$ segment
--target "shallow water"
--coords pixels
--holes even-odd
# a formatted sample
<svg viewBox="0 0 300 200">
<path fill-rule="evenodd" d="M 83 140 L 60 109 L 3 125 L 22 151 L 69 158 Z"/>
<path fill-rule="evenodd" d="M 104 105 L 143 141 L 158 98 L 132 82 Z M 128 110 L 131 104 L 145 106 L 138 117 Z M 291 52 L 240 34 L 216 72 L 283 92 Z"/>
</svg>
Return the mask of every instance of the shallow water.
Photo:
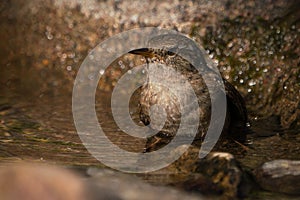
<svg viewBox="0 0 300 200">
<path fill-rule="evenodd" d="M 24 87 L 16 82 L 10 82 L 14 89 L 9 91 L 1 87 L 2 92 L 6 90 L 6 96 L 1 96 L 0 103 L 1 125 L 1 154 L 0 152 L 1 161 L 31 159 L 43 161 L 54 162 L 60 164 L 89 166 L 94 165 L 102 166 L 98 161 L 89 154 L 82 144 L 75 128 L 72 113 L 72 84 L 65 86 L 49 89 L 47 94 L 40 94 L 35 91 L 24 93 L 18 91 L 24 91 Z M 253 122 L 253 132 L 267 132 L 271 134 L 266 137 L 259 137 L 254 134 L 249 136 L 249 143 L 245 151 L 240 152 L 240 148 L 234 149 L 221 149 L 226 151 L 231 152 L 241 161 L 245 168 L 251 169 L 255 168 L 264 162 L 276 159 L 300 159 L 299 135 L 297 130 L 289 130 L 275 129 L 280 126 L 274 124 L 274 129 L 266 129 L 264 125 L 268 120 L 260 124 L 260 122 Z M 96 110 L 99 122 L 107 136 L 116 144 L 129 151 L 142 152 L 145 144 L 145 140 L 131 137 L 121 131 L 116 125 L 112 116 L 110 105 L 110 92 L 98 89 L 96 96 Z M 43 83 L 43 79 L 30 79 L 30 75 L 25 76 L 38 86 Z M 275 122 L 270 120 L 270 124 Z"/>
<path fill-rule="evenodd" d="M 94 158 L 89 153 L 82 144 L 75 130 L 71 110 L 71 95 L 70 91 L 63 91 L 61 94 L 28 101 L 28 98 L 20 99 L 14 103 L 7 97 L 1 97 L 0 112 L 1 119 L 0 138 L 0 162 L 4 164 L 8 162 L 29 161 L 53 163 L 74 168 L 80 170 L 92 167 L 106 167 Z M 278 135 L 261 138 L 254 137 L 250 139 L 252 144 L 246 146 L 247 150 L 239 148 L 235 145 L 231 148 L 221 150 L 233 153 L 240 162 L 243 169 L 250 171 L 265 162 L 276 159 L 300 159 L 299 135 L 295 134 L 285 134 L 281 131 L 282 137 Z M 113 120 L 108 106 L 109 100 L 107 91 L 102 93 L 106 95 L 106 99 L 97 105 L 99 121 L 102 121 L 105 125 L 104 129 L 106 134 L 111 137 L 114 143 L 129 151 L 142 151 L 144 146 L 143 141 L 130 138 L 122 133 L 115 124 Z M 186 180 L 186 175 L 166 169 L 163 169 L 152 173 L 140 176 L 145 180 L 156 185 L 161 185 L 177 183 Z M 268 198 L 289 199 L 297 199 L 293 197 L 266 192 L 257 191 L 249 197 L 260 199 Z M 190 173 L 189 176 L 194 176 Z"/>
</svg>

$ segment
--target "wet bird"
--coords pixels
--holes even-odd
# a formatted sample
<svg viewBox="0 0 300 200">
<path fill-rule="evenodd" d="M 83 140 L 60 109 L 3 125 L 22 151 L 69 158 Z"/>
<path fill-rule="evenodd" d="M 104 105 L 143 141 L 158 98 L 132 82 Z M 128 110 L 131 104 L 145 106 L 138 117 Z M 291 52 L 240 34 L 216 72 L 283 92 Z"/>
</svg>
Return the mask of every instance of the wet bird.
<svg viewBox="0 0 300 200">
<path fill-rule="evenodd" d="M 219 123 L 217 122 L 210 122 L 211 116 L 211 101 L 217 101 L 219 96 L 222 91 L 226 97 L 226 117 L 222 132 L 222 137 L 230 137 L 237 141 L 242 142 L 246 140 L 248 118 L 244 100 L 238 91 L 228 82 L 222 78 L 218 78 L 218 73 L 211 67 L 212 65 L 204 56 L 204 54 L 192 40 L 186 37 L 179 35 L 166 34 L 154 37 L 148 41 L 150 48 L 144 48 L 132 50 L 128 53 L 144 56 L 146 58 L 148 74 L 147 82 L 140 88 L 139 109 L 139 119 L 146 125 L 153 129 L 159 129 L 158 134 L 148 137 L 145 152 L 150 152 L 158 149 L 169 143 L 176 134 L 183 117 L 187 117 L 189 123 L 194 123 L 195 117 L 199 117 L 199 124 L 195 140 L 202 141 L 210 123 Z M 175 94 L 170 91 L 168 87 L 157 84 L 153 79 L 161 80 L 167 79 L 171 85 L 177 81 L 178 77 L 174 77 L 171 73 L 158 72 L 151 70 L 154 64 L 161 66 L 166 66 L 164 70 L 172 69 L 181 74 L 191 86 L 197 98 L 196 100 L 199 106 L 198 115 L 192 114 L 193 106 L 189 101 L 192 95 L 184 86 L 175 88 Z M 180 102 L 176 95 L 183 96 L 185 102 L 189 102 L 186 109 L 188 112 L 183 116 L 180 112 Z M 153 109 L 152 105 L 161 105 L 164 109 L 167 115 L 161 117 L 161 108 Z M 155 125 L 165 118 L 163 127 L 160 129 Z M 223 82 L 225 90 L 217 90 Z M 195 65 L 200 64 L 200 68 L 196 69 Z M 208 89 L 208 84 L 212 88 L 213 92 Z M 203 75 L 206 77 L 204 81 Z"/>
</svg>

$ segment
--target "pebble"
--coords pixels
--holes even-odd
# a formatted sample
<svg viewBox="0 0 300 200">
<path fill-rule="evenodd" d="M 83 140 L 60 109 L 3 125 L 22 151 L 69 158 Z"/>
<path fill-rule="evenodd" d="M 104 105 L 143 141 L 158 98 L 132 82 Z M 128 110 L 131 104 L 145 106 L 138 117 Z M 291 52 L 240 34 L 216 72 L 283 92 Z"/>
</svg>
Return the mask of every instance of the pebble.
<svg viewBox="0 0 300 200">
<path fill-rule="evenodd" d="M 269 191 L 284 193 L 289 194 L 300 194 L 300 161 L 292 160 L 275 160 L 273 161 L 267 162 L 265 163 L 254 171 L 254 175 L 257 181 L 262 188 Z"/>
</svg>

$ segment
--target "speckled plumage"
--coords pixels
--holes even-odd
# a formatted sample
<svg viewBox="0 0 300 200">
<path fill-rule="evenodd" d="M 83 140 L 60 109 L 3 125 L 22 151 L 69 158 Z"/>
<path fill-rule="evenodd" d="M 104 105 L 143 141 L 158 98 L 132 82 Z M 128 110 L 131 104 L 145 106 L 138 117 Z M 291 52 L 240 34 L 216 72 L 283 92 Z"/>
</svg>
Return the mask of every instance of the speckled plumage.
<svg viewBox="0 0 300 200">
<path fill-rule="evenodd" d="M 150 118 L 150 107 L 154 105 L 163 105 L 167 114 L 165 123 L 162 129 L 156 135 L 149 137 L 147 142 L 146 151 L 152 151 L 160 148 L 170 142 L 176 133 L 181 121 L 181 117 L 187 117 L 192 124 L 195 116 L 189 116 L 189 112 L 185 116 L 181 116 L 178 99 L 175 95 L 183 95 L 185 100 L 184 104 L 188 111 L 189 107 L 194 108 L 190 104 L 199 103 L 199 110 L 200 122 L 196 139 L 201 140 L 205 134 L 210 123 L 211 111 L 211 101 L 217 100 L 218 96 L 217 90 L 212 90 L 214 94 L 210 94 L 207 86 L 208 84 L 213 88 L 220 87 L 222 81 L 224 85 L 227 101 L 227 111 L 226 118 L 222 133 L 223 136 L 229 136 L 239 141 L 244 141 L 247 133 L 246 128 L 247 120 L 247 113 L 244 101 L 242 97 L 236 89 L 230 83 L 225 80 L 218 78 L 217 73 L 210 67 L 204 63 L 199 71 L 186 59 L 196 62 L 200 62 L 203 57 L 199 57 L 199 52 L 195 51 L 196 47 L 188 41 L 175 41 L 176 37 L 165 35 L 153 39 L 149 42 L 155 48 L 148 48 L 131 51 L 130 53 L 142 55 L 146 57 L 148 65 L 148 72 L 151 77 L 141 89 L 141 94 L 139 104 L 140 119 L 145 125 L 149 125 L 151 128 L 156 129 L 156 121 L 161 121 L 163 117 L 160 119 L 159 115 L 153 122 Z M 166 69 L 171 68 L 177 72 L 181 73 L 192 87 L 197 97 L 197 102 L 189 102 L 191 94 L 182 86 L 174 90 L 176 94 L 172 94 L 169 89 L 153 82 L 151 79 L 157 79 L 162 78 L 167 79 L 171 84 L 176 82 L 175 78 L 166 73 L 162 74 L 151 71 L 151 63 L 168 67 Z M 174 46 L 174 44 L 187 44 L 182 47 Z M 204 74 L 207 78 L 203 79 Z M 157 111 L 151 110 L 155 113 Z"/>
</svg>

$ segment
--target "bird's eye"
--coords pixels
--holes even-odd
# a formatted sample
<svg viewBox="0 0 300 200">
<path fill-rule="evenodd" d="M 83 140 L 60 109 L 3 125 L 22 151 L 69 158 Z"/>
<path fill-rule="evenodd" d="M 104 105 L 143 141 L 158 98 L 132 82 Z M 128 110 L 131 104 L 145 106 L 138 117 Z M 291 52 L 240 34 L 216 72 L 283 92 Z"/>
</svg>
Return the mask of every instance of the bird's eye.
<svg viewBox="0 0 300 200">
<path fill-rule="evenodd" d="M 168 48 L 167 54 L 170 56 L 174 56 L 175 55 L 177 51 L 177 47 L 173 47 L 169 49 Z"/>
<path fill-rule="evenodd" d="M 172 56 L 176 55 L 175 54 L 175 53 L 171 51 L 167 51 L 167 55 Z"/>
</svg>

